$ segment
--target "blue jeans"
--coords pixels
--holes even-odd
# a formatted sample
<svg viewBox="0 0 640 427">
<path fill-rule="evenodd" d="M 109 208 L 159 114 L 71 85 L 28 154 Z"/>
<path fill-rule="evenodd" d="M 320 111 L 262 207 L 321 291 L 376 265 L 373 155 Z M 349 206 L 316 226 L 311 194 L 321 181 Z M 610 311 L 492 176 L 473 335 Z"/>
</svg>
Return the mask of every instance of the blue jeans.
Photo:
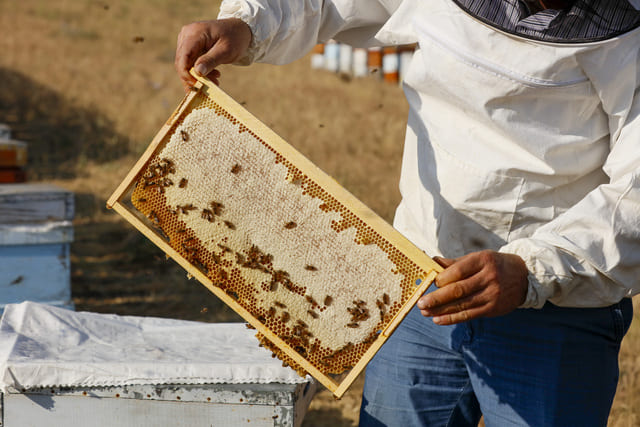
<svg viewBox="0 0 640 427">
<path fill-rule="evenodd" d="M 367 368 L 360 418 L 360 427 L 397 426 L 476 426 L 482 414 L 487 426 L 606 426 L 618 379 L 618 354 L 621 341 L 631 322 L 633 308 L 629 298 L 615 305 L 604 308 L 561 308 L 548 303 L 541 310 L 520 309 L 501 317 L 480 319 L 453 326 L 438 326 L 414 308 L 377 354 Z"/>
</svg>

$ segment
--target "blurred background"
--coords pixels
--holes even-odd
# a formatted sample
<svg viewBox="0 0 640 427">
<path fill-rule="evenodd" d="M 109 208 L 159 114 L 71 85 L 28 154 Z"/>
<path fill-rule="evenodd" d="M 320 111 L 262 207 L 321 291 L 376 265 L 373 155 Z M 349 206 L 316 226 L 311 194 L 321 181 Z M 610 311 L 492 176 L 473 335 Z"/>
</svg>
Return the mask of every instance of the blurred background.
<svg viewBox="0 0 640 427">
<path fill-rule="evenodd" d="M 72 297 L 76 310 L 216 322 L 243 320 L 194 280 L 188 280 L 184 271 L 119 216 L 105 208 L 105 202 L 183 97 L 183 90 L 173 68 L 175 41 L 181 26 L 195 20 L 213 19 L 217 14 L 219 1 L 122 0 L 104 1 L 82 0 L 0 0 L 0 122 L 10 126 L 13 138 L 27 142 L 29 159 L 26 170 L 29 182 L 50 182 L 75 193 L 74 241 L 70 247 Z M 397 188 L 407 107 L 399 85 L 385 83 L 375 76 L 355 79 L 347 75 L 312 68 L 310 55 L 286 66 L 223 67 L 220 87 L 389 222 L 400 197 Z M 623 344 L 619 387 L 610 419 L 610 426 L 640 426 L 640 323 L 638 313 Z M 361 378 L 343 399 L 336 402 L 325 389 L 312 401 L 304 426 L 356 426 L 362 382 Z"/>
</svg>

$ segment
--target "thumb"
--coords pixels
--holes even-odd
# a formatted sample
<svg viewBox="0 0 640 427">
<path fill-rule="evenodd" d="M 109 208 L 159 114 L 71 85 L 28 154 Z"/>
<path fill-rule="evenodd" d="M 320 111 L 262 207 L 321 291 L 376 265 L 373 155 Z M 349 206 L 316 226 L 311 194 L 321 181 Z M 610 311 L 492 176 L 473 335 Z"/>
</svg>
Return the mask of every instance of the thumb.
<svg viewBox="0 0 640 427">
<path fill-rule="evenodd" d="M 195 63 L 194 66 L 195 71 L 202 76 L 208 76 L 215 68 L 220 63 L 217 59 L 217 53 L 214 45 L 208 52 L 198 58 Z"/>
</svg>

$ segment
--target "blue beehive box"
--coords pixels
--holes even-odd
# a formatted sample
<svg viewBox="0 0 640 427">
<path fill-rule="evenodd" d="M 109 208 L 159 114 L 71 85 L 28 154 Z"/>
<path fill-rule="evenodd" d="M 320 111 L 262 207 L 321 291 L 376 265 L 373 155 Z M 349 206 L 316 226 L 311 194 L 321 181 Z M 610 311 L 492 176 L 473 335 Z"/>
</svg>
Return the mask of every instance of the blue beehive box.
<svg viewBox="0 0 640 427">
<path fill-rule="evenodd" d="M 0 184 L 0 313 L 5 305 L 29 300 L 72 309 L 70 281 L 70 244 L 73 239 L 72 221 L 74 214 L 74 202 L 73 193 L 56 186 L 47 184 Z"/>
</svg>

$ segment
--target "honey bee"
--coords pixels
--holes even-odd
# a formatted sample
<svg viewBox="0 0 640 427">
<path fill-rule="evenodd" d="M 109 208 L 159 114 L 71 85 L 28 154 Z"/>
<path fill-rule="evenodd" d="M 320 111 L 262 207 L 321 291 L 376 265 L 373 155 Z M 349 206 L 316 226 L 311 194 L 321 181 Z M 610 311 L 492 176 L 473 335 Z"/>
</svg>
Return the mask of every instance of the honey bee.
<svg viewBox="0 0 640 427">
<path fill-rule="evenodd" d="M 306 265 L 304 268 L 309 271 L 317 271 L 317 268 L 315 266 L 311 265 Z"/>
<path fill-rule="evenodd" d="M 161 158 L 161 164 L 157 166 L 160 170 L 160 176 L 164 176 L 170 173 L 175 173 L 175 167 L 173 161 L 167 158 L 163 158 L 162 160 Z"/>
<path fill-rule="evenodd" d="M 179 234 L 182 234 L 186 232 L 186 229 L 181 229 L 177 230 L 178 235 Z"/>
<path fill-rule="evenodd" d="M 352 350 L 354 346 L 353 343 L 349 342 L 339 350 L 341 352 L 347 352 Z"/>
<path fill-rule="evenodd" d="M 313 305 L 314 303 L 315 305 L 315 300 L 309 295 L 305 295 L 305 297 L 306 301 Z"/>
<path fill-rule="evenodd" d="M 224 205 L 218 202 L 213 201 L 213 202 L 210 203 L 211 209 L 212 207 L 213 212 L 216 216 L 220 216 L 224 207 Z"/>
<path fill-rule="evenodd" d="M 307 353 L 306 349 L 304 347 L 300 346 L 297 346 L 293 349 L 297 352 L 301 355 L 301 356 L 306 357 Z"/>
<path fill-rule="evenodd" d="M 274 305 L 278 307 L 279 308 L 286 308 L 286 305 L 278 301 L 274 301 Z"/>
<path fill-rule="evenodd" d="M 346 326 L 350 328 L 358 328 L 359 326 L 360 325 L 356 322 L 353 322 L 346 325 Z"/>
<path fill-rule="evenodd" d="M 324 306 L 330 306 L 333 300 L 333 298 L 331 296 L 327 295 L 324 300 Z"/>
<path fill-rule="evenodd" d="M 232 167 L 231 172 L 234 174 L 238 174 L 241 170 L 242 169 L 240 165 L 238 164 L 236 164 Z"/>
<path fill-rule="evenodd" d="M 185 142 L 189 141 L 190 138 L 188 133 L 186 131 L 182 130 L 181 129 L 180 133 L 182 140 Z"/>
<path fill-rule="evenodd" d="M 248 329 L 255 329 L 255 327 L 248 323 L 246 323 L 245 326 Z"/>
<path fill-rule="evenodd" d="M 147 180 L 145 179 L 144 183 L 143 188 L 146 189 L 149 187 L 153 188 L 158 186 L 158 184 L 154 181 Z"/>
<path fill-rule="evenodd" d="M 278 286 L 278 282 L 274 280 L 273 279 L 270 283 L 269 291 L 274 292 L 276 291 Z"/>
<path fill-rule="evenodd" d="M 146 198 L 140 197 L 139 199 L 138 197 L 138 202 L 143 203 L 144 203 L 148 200 Z"/>
<path fill-rule="evenodd" d="M 288 312 L 283 312 L 282 315 L 281 319 L 283 323 L 287 323 L 290 319 L 290 316 Z"/>
<path fill-rule="evenodd" d="M 148 219 L 156 226 L 160 226 L 160 220 L 158 216 L 155 211 L 151 211 L 148 216 Z"/>
<path fill-rule="evenodd" d="M 178 211 L 184 213 L 182 214 L 188 215 L 188 213 L 189 211 L 197 209 L 193 204 L 188 204 L 186 205 L 178 205 L 177 208 Z"/>
<path fill-rule="evenodd" d="M 384 293 L 383 296 L 383 300 L 384 304 L 389 305 L 390 303 L 390 298 L 388 294 L 386 293 Z"/>
<path fill-rule="evenodd" d="M 319 318 L 319 316 L 316 312 L 312 310 L 308 310 L 307 312 L 311 317 L 315 319 Z"/>
<path fill-rule="evenodd" d="M 235 230 L 236 228 L 234 224 L 232 222 L 225 220 L 224 222 L 227 227 L 232 230 Z"/>
<path fill-rule="evenodd" d="M 208 268 L 205 264 L 198 260 L 194 260 L 193 263 L 203 274 L 208 275 Z"/>
<path fill-rule="evenodd" d="M 186 178 L 182 178 L 179 183 L 179 188 L 185 188 L 187 186 L 188 180 Z"/>
<path fill-rule="evenodd" d="M 272 318 L 274 317 L 276 313 L 276 309 L 274 307 L 270 307 L 267 314 L 268 317 Z"/>
<path fill-rule="evenodd" d="M 292 229 L 296 227 L 298 225 L 294 222 L 293 221 L 286 223 L 284 227 L 287 229 Z"/>
<path fill-rule="evenodd" d="M 213 212 L 211 210 L 207 209 L 203 209 L 201 214 L 201 218 L 205 219 L 209 222 L 214 222 L 215 220 L 215 216 Z"/>
</svg>

